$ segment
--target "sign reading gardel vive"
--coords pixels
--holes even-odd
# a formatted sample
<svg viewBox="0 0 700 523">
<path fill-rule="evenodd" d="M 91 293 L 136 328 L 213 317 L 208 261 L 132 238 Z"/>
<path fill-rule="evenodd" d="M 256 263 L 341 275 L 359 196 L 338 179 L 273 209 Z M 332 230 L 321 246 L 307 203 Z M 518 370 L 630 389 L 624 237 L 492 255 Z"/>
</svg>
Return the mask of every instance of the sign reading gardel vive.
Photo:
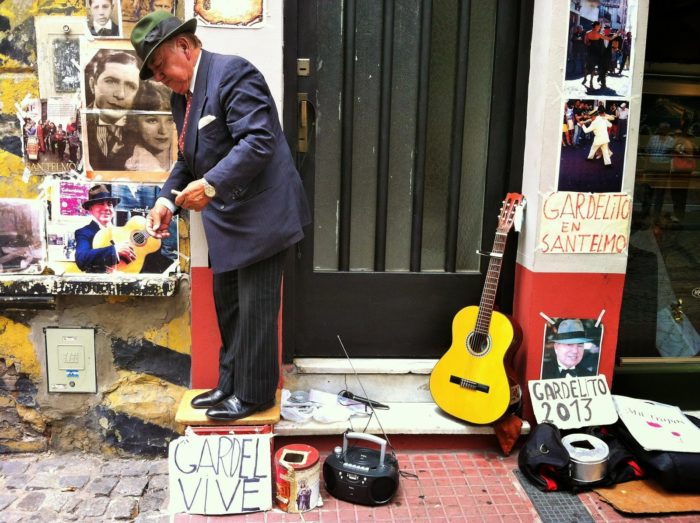
<svg viewBox="0 0 700 523">
<path fill-rule="evenodd" d="M 647 400 L 638 399 L 615 395 L 613 397 L 621 420 L 638 443 L 647 450 L 654 451 L 668 451 L 700 453 L 700 429 L 693 424 L 683 413 L 680 408 Z"/>
<path fill-rule="evenodd" d="M 528 384 L 534 414 L 538 423 L 549 422 L 561 429 L 565 429 L 612 424 L 618 419 L 614 404 L 604 375 L 584 377 L 572 377 L 538 380 L 530 380 Z"/>
<path fill-rule="evenodd" d="M 619 254 L 627 251 L 629 240 L 629 221 L 632 203 L 630 196 L 623 193 L 601 193 L 556 192 L 545 195 L 543 201 L 541 223 L 538 248 L 544 253 L 555 254 L 585 253 L 590 254 Z"/>
<path fill-rule="evenodd" d="M 170 513 L 182 512 L 198 514 L 224 514 L 252 512 L 271 509 L 272 503 L 271 450 L 271 434 L 252 434 L 248 435 L 210 435 L 206 436 L 188 435 L 172 441 L 169 446 L 169 467 Z"/>
</svg>

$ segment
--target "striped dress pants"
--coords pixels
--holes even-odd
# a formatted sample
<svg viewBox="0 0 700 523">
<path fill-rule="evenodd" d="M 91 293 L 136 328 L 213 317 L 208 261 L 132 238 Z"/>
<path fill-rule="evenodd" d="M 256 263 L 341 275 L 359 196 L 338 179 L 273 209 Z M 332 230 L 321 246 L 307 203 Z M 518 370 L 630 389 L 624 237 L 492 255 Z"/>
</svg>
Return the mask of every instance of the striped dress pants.
<svg viewBox="0 0 700 523">
<path fill-rule="evenodd" d="M 288 248 L 279 253 L 246 267 L 213 275 L 215 309 L 222 342 L 219 355 L 219 378 L 217 388 L 246 402 L 261 403 L 274 399 L 279 378 L 278 349 L 278 317 L 282 276 Z"/>
</svg>

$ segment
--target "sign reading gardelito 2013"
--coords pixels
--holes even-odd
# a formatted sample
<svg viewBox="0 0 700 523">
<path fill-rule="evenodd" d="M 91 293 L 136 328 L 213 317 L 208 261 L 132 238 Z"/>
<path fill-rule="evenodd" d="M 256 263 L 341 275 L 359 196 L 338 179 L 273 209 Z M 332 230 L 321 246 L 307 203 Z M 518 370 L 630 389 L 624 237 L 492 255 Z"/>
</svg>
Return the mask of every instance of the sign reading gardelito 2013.
<svg viewBox="0 0 700 523">
<path fill-rule="evenodd" d="M 170 513 L 183 512 L 197 514 L 227 514 L 252 512 L 270 509 L 272 504 L 271 451 L 271 434 L 252 434 L 248 435 L 212 435 L 206 436 L 190 435 L 173 440 L 169 446 L 169 469 Z"/>
<path fill-rule="evenodd" d="M 617 412 L 604 375 L 585 377 L 573 377 L 539 380 L 532 380 L 528 384 L 534 415 L 538 423 L 549 422 L 561 429 L 579 428 L 589 426 L 606 425 L 614 423 L 618 418 Z"/>
</svg>

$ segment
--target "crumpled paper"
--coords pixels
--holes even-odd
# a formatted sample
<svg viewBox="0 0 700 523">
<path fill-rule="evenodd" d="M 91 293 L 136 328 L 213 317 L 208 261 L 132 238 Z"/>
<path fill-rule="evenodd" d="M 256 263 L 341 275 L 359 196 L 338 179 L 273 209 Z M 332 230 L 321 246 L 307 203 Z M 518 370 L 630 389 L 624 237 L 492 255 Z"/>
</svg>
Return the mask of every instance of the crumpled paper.
<svg viewBox="0 0 700 523">
<path fill-rule="evenodd" d="M 308 391 L 291 391 L 283 388 L 281 396 L 281 416 L 287 420 L 299 423 L 305 423 L 312 420 L 321 423 L 330 423 L 346 421 L 353 417 L 370 415 L 366 410 L 365 405 L 358 402 L 349 402 L 344 398 L 345 404 L 339 404 L 337 395 L 314 389 Z"/>
</svg>

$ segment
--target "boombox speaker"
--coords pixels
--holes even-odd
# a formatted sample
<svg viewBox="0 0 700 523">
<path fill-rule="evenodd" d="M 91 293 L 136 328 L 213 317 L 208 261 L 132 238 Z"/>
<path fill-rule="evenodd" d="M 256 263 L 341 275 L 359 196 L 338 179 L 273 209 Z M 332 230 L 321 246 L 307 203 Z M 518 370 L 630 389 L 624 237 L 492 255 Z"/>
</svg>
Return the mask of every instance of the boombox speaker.
<svg viewBox="0 0 700 523">
<path fill-rule="evenodd" d="M 393 454 L 386 455 L 386 441 L 380 437 L 362 433 L 348 432 L 344 434 L 343 447 L 335 447 L 334 452 L 327 457 L 323 466 L 323 473 L 326 489 L 331 495 L 339 499 L 359 504 L 375 506 L 384 504 L 390 501 L 398 488 L 399 476 L 399 470 L 397 460 Z M 348 448 L 348 439 L 358 439 L 376 443 L 381 447 L 379 451 L 354 445 Z"/>
</svg>

